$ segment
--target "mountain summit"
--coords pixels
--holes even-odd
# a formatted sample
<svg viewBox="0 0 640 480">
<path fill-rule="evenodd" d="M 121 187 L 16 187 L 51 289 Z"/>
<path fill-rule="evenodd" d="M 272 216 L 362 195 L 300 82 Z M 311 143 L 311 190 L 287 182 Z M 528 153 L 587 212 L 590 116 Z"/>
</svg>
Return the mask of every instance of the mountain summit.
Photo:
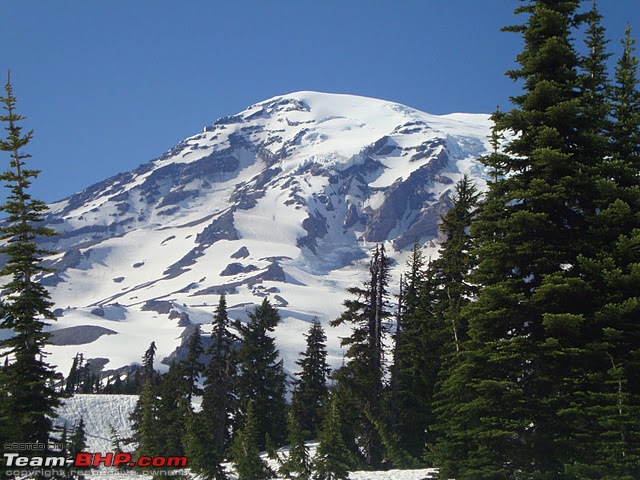
<svg viewBox="0 0 640 480">
<path fill-rule="evenodd" d="M 227 292 L 231 317 L 245 318 L 245 311 L 267 295 L 280 310 L 284 321 L 276 333 L 287 365 L 291 365 L 304 343 L 303 335 L 314 315 L 326 321 L 340 313 L 345 287 L 359 284 L 366 275 L 369 251 L 378 243 L 385 244 L 399 271 L 405 268 L 406 253 L 417 239 L 424 243 L 437 239 L 439 218 L 448 208 L 455 183 L 467 172 L 482 184 L 483 168 L 476 159 L 487 152 L 490 122 L 487 114 L 430 115 L 396 103 L 362 97 L 304 91 L 275 97 L 219 120 L 152 161 L 94 185 L 52 206 L 47 223 L 61 233 L 48 247 L 60 253 L 48 262 L 57 272 L 44 279 L 58 308 L 53 362 L 65 369 L 77 351 L 100 358 L 106 369 L 134 363 L 153 339 L 162 355 L 169 355 L 180 342 L 179 335 L 193 323 L 208 324 L 219 295 Z M 335 339 L 329 342 L 335 361 L 340 357 Z"/>
</svg>

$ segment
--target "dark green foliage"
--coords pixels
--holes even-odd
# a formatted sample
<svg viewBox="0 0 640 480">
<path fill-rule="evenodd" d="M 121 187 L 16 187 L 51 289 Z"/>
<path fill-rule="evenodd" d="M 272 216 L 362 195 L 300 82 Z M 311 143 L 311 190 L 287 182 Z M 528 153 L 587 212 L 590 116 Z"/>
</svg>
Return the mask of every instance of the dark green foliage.
<svg viewBox="0 0 640 480">
<path fill-rule="evenodd" d="M 473 248 L 472 241 L 469 231 L 478 202 L 479 195 L 473 182 L 465 175 L 461 181 L 457 184 L 452 208 L 442 218 L 440 228 L 445 238 L 440 251 L 440 257 L 429 266 L 429 270 L 433 272 L 433 281 L 437 286 L 438 303 L 437 307 L 431 304 L 445 320 L 444 328 L 449 332 L 447 342 L 452 349 L 459 352 L 461 342 L 466 341 L 468 328 L 465 317 L 461 315 L 461 309 L 475 293 L 475 287 L 469 284 L 466 279 L 474 265 Z"/>
<path fill-rule="evenodd" d="M 253 403 L 249 403 L 244 416 L 244 425 L 236 432 L 231 449 L 231 457 L 239 480 L 267 480 L 274 477 L 274 472 L 272 472 L 265 461 L 260 457 L 259 438 L 260 434 L 258 424 L 259 421 L 254 412 Z"/>
<path fill-rule="evenodd" d="M 132 424 L 133 436 L 125 442 L 137 445 L 136 454 L 153 456 L 160 455 L 184 455 L 184 441 L 189 418 L 192 412 L 189 396 L 193 389 L 186 362 L 173 362 L 166 374 L 161 376 L 152 368 L 155 351 L 155 343 L 152 343 L 144 356 L 145 383 L 135 408 L 130 417 Z"/>
<path fill-rule="evenodd" d="M 199 378 L 204 369 L 204 366 L 200 359 L 204 352 L 201 339 L 200 325 L 196 325 L 194 330 L 189 338 L 187 349 L 187 358 L 182 363 L 182 367 L 184 374 L 184 381 L 187 389 L 186 396 L 188 404 L 191 405 L 191 400 L 194 395 L 202 395 L 202 390 L 198 384 Z"/>
<path fill-rule="evenodd" d="M 123 452 L 123 441 L 118 432 L 116 428 L 111 424 L 109 427 L 111 446 L 113 452 L 116 453 Z"/>
<path fill-rule="evenodd" d="M 615 120 L 611 128 L 611 147 L 612 159 L 604 164 L 613 167 L 606 170 L 621 190 L 619 193 L 624 201 L 628 193 L 637 200 L 638 179 L 638 170 L 640 166 L 640 152 L 637 147 L 640 143 L 640 92 L 638 88 L 638 61 L 634 51 L 635 40 L 631 36 L 631 28 L 627 27 L 622 43 L 623 49 L 622 56 L 618 59 L 615 71 L 615 83 L 612 88 L 612 115 Z"/>
<path fill-rule="evenodd" d="M 196 473 L 206 479 L 224 480 L 228 478 L 224 469 L 221 464 L 223 460 L 220 450 L 213 442 L 212 437 L 212 431 L 205 413 L 201 411 L 190 415 L 187 424 L 185 441 L 185 451 L 186 455 L 189 459 L 189 466 L 192 472 Z"/>
<path fill-rule="evenodd" d="M 190 401 L 188 397 L 192 387 L 188 382 L 188 377 L 185 373 L 186 368 L 183 362 L 171 364 L 168 372 L 163 376 L 157 390 L 158 394 L 157 403 L 158 432 L 163 451 L 165 455 L 184 455 L 184 448 L 183 439 L 186 432 L 187 420 L 192 411 Z"/>
<path fill-rule="evenodd" d="M 85 425 L 83 417 L 82 416 L 75 426 L 72 434 L 69 438 L 69 452 L 71 458 L 75 458 L 76 454 L 85 450 L 87 446 L 87 440 L 86 436 Z"/>
<path fill-rule="evenodd" d="M 424 302 L 425 287 L 425 263 L 420 245 L 416 242 L 413 248 L 412 255 L 408 263 L 409 271 L 401 281 L 401 294 L 399 300 L 398 316 L 396 328 L 394 350 L 394 360 L 392 372 L 392 391 L 390 424 L 399 437 L 401 445 L 416 458 L 421 457 L 424 451 L 425 441 L 425 427 L 429 422 L 425 408 L 427 400 L 422 387 L 422 374 L 429 365 L 425 363 L 426 352 L 424 348 L 423 319 L 419 311 L 419 304 L 421 297 Z"/>
<path fill-rule="evenodd" d="M 86 394 L 101 393 L 102 386 L 101 385 L 99 372 L 93 372 L 90 363 L 85 361 L 82 353 L 77 353 L 74 359 L 68 376 L 66 380 L 64 390 L 65 394 L 70 395 L 76 393 Z"/>
<path fill-rule="evenodd" d="M 257 424 L 256 429 L 259 449 L 265 448 L 267 435 L 271 438 L 275 445 L 281 445 L 285 439 L 286 431 L 286 405 L 285 398 L 286 378 L 283 368 L 283 364 L 275 344 L 274 338 L 269 335 L 275 328 L 280 321 L 280 316 L 276 308 L 265 298 L 262 304 L 249 313 L 249 322 L 245 324 L 238 322 L 236 326 L 241 335 L 241 344 L 238 354 L 238 362 L 239 366 L 237 388 L 240 405 L 240 418 L 244 419 L 249 403 L 252 403 Z"/>
<path fill-rule="evenodd" d="M 640 391 L 637 384 L 640 380 L 640 332 L 637 321 L 640 316 L 640 267 L 640 178 L 638 178 L 640 137 L 640 95 L 638 91 L 637 64 L 629 28 L 622 42 L 623 52 L 617 64 L 611 98 L 613 120 L 610 134 L 609 155 L 602 159 L 600 175 L 596 177 L 599 211 L 591 221 L 589 233 L 592 247 L 579 261 L 584 277 L 596 293 L 593 300 L 593 314 L 588 316 L 585 323 L 589 334 L 585 339 L 583 364 L 587 381 L 582 382 L 582 398 L 562 414 L 583 420 L 577 423 L 582 445 L 576 449 L 575 459 L 566 470 L 576 478 L 636 478 L 640 473 Z"/>
<path fill-rule="evenodd" d="M 390 263 L 383 246 L 377 246 L 370 264 L 370 280 L 365 283 L 364 287 L 353 287 L 347 290 L 354 298 L 345 300 L 346 311 L 338 318 L 330 323 L 333 327 L 347 322 L 353 325 L 351 337 L 343 338 L 341 344 L 348 347 L 345 356 L 349 362 L 338 370 L 336 378 L 344 391 L 353 411 L 358 412 L 354 432 L 366 464 L 371 467 L 376 468 L 382 465 L 384 453 L 382 443 L 374 426 L 368 418 L 382 420 L 382 404 L 384 367 L 383 363 L 384 349 L 384 336 L 387 331 L 385 320 L 390 317 L 387 288 Z"/>
<path fill-rule="evenodd" d="M 313 460 L 313 480 L 345 480 L 349 477 L 348 472 L 350 467 L 353 466 L 353 461 L 348 448 L 344 441 L 341 431 L 341 420 L 338 403 L 338 395 L 334 392 L 332 392 L 325 411 L 322 429 L 319 438 L 320 442 Z"/>
<path fill-rule="evenodd" d="M 493 155 L 487 165 L 499 164 L 502 172 L 510 174 L 490 184 L 488 195 L 472 228 L 476 246 L 477 266 L 470 279 L 480 287 L 476 301 L 461 309 L 462 317 L 468 319 L 470 340 L 465 342 L 443 381 L 438 407 L 440 436 L 433 452 L 443 474 L 464 480 L 496 478 L 554 478 L 573 455 L 569 441 L 576 429 L 574 419 L 558 414 L 577 401 L 582 382 L 571 365 L 581 354 L 585 318 L 592 302 L 592 291 L 576 270 L 590 212 L 594 211 L 589 167 L 595 165 L 596 159 L 585 154 L 592 142 L 591 133 L 603 127 L 584 118 L 588 94 L 601 92 L 599 85 L 586 86 L 580 73 L 581 61 L 572 44 L 572 29 L 582 21 L 577 11 L 580 1 L 526 1 L 516 12 L 529 15 L 526 23 L 506 30 L 522 33 L 525 48 L 518 56 L 519 68 L 508 72 L 511 79 L 523 81 L 523 93 L 511 99 L 516 108 L 494 116 L 498 133 L 511 131 L 515 133 L 498 162 Z M 600 59 L 593 55 L 591 69 L 596 72 Z M 592 29 L 590 40 L 595 45 L 597 32 Z"/>
<path fill-rule="evenodd" d="M 158 442 L 155 435 L 150 432 L 155 428 L 153 425 L 157 416 L 156 412 L 157 408 L 157 388 L 160 377 L 153 367 L 153 363 L 156 350 L 155 342 L 151 342 L 150 346 L 145 352 L 143 356 L 142 375 L 138 374 L 138 368 L 135 377 L 131 384 L 132 389 L 139 392 L 139 397 L 134 408 L 129 417 L 132 427 L 132 437 L 122 440 L 126 444 L 131 444 L 136 445 L 138 449 L 142 444 L 142 436 L 143 429 L 146 433 L 145 448 L 149 447 L 155 449 Z M 147 423 L 143 427 L 143 421 Z M 141 386 L 139 382 L 143 382 Z"/>
<path fill-rule="evenodd" d="M 398 389 L 399 413 L 397 427 L 399 446 L 415 458 L 422 458 L 426 445 L 432 445 L 436 440 L 434 398 L 438 381 L 443 376 L 447 360 L 460 351 L 460 346 L 467 338 L 467 324 L 460 311 L 474 294 L 475 289 L 465 281 L 465 276 L 473 267 L 472 245 L 469 231 L 478 197 L 475 187 L 466 176 L 457 185 L 452 207 L 442 219 L 441 230 L 445 237 L 437 260 L 431 262 L 426 269 L 420 252 L 415 246 L 406 283 L 402 314 L 396 338 L 397 343 Z"/>
<path fill-rule="evenodd" d="M 304 432 L 301 428 L 301 423 L 296 416 L 292 409 L 287 416 L 289 453 L 279 470 L 279 474 L 288 478 L 299 480 L 309 480 L 311 477 L 311 463 L 308 448 L 305 444 L 305 439 Z"/>
<path fill-rule="evenodd" d="M 222 294 L 214 316 L 212 335 L 213 343 L 208 352 L 210 359 L 204 373 L 205 377 L 202 406 L 202 411 L 191 415 L 187 430 L 186 449 L 191 469 L 208 479 L 222 480 L 227 477 L 221 465 L 225 452 L 229 445 L 229 433 L 232 418 L 236 409 L 235 383 L 236 371 L 234 343 L 237 339 L 229 329 L 229 319 L 227 313 L 226 298 Z"/>
<path fill-rule="evenodd" d="M 157 373 L 154 368 L 154 361 L 155 355 L 157 348 L 154 341 L 152 341 L 149 347 L 145 352 L 143 356 L 142 369 L 142 376 L 141 380 L 143 384 L 148 380 L 155 381 L 157 377 Z"/>
<path fill-rule="evenodd" d="M 306 337 L 307 346 L 305 352 L 301 352 L 302 357 L 295 363 L 303 369 L 298 374 L 299 378 L 295 383 L 292 399 L 292 408 L 300 422 L 300 426 L 306 439 L 315 438 L 320 428 L 323 403 L 328 393 L 327 380 L 330 370 L 327 363 L 326 336 L 319 321 L 315 318 Z"/>
<path fill-rule="evenodd" d="M 132 419 L 133 435 L 133 440 L 136 444 L 136 454 L 139 456 L 146 455 L 153 456 L 160 455 L 163 449 L 162 440 L 162 435 L 160 423 L 163 419 L 159 419 L 159 409 L 158 386 L 153 384 L 151 380 L 147 380 L 140 395 L 138 402 L 132 416 L 139 416 L 139 418 Z"/>
<path fill-rule="evenodd" d="M 596 1 L 593 0 L 592 9 L 583 16 L 587 25 L 585 44 L 587 54 L 581 59 L 582 70 L 580 76 L 581 108 L 583 112 L 578 132 L 580 136 L 580 143 L 576 145 L 577 159 L 583 164 L 583 171 L 582 184 L 579 188 L 586 191 L 592 188 L 590 177 L 603 175 L 603 160 L 608 153 L 608 133 L 612 127 L 610 115 L 611 109 L 610 94 L 611 88 L 608 76 L 606 63 L 611 54 L 606 51 L 608 41 L 605 37 L 605 28 L 601 25 L 602 16 L 598 11 Z M 590 198 L 584 198 L 583 202 L 586 214 L 594 214 L 598 205 L 598 195 L 589 195 Z"/>
<path fill-rule="evenodd" d="M 72 394 L 76 392 L 79 379 L 79 369 L 82 364 L 83 360 L 81 353 L 77 353 L 74 359 L 69 373 L 66 380 L 65 389 L 65 394 Z"/>
<path fill-rule="evenodd" d="M 6 258 L 6 262 L 0 271 L 0 276 L 8 277 L 8 281 L 2 287 L 2 298 L 0 328 L 11 330 L 14 336 L 0 341 L 3 366 L 0 371 L 0 405 L 2 409 L 0 429 L 0 443 L 13 442 L 48 443 L 56 408 L 60 403 L 59 394 L 53 386 L 61 377 L 45 359 L 44 347 L 51 335 L 44 332 L 48 320 L 55 320 L 51 310 L 52 304 L 48 293 L 38 279 L 48 271 L 40 265 L 42 256 L 51 253 L 38 247 L 36 242 L 39 237 L 50 237 L 56 233 L 40 225 L 47 206 L 30 195 L 29 188 L 33 180 L 37 178 L 39 171 L 26 168 L 26 160 L 31 156 L 22 152 L 32 138 L 32 131 L 24 134 L 19 124 L 24 118 L 16 113 L 16 99 L 13 94 L 12 85 L 8 75 L 4 97 L 0 97 L 4 112 L 0 117 L 5 126 L 6 135 L 0 141 L 0 150 L 10 155 L 10 168 L 0 175 L 0 180 L 4 181 L 9 191 L 5 203 L 0 206 L 0 210 L 7 216 L 0 226 L 0 238 L 5 242 L 1 252 Z"/>
</svg>

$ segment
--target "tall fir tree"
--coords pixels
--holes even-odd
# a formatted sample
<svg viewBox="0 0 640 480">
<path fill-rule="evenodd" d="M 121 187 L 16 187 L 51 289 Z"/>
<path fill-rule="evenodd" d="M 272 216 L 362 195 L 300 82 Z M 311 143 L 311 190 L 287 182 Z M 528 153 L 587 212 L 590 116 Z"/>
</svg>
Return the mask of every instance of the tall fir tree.
<svg viewBox="0 0 640 480">
<path fill-rule="evenodd" d="M 232 420 L 235 416 L 237 400 L 235 389 L 237 371 L 235 345 L 238 338 L 230 331 L 230 322 L 227 311 L 226 298 L 224 294 L 220 297 L 214 316 L 211 338 L 213 342 L 208 350 L 209 362 L 204 371 L 205 378 L 201 411 L 194 414 L 188 427 L 186 450 L 191 462 L 191 468 L 206 479 L 225 480 L 227 476 L 222 464 L 226 452 L 229 446 L 229 439 Z"/>
<path fill-rule="evenodd" d="M 624 201 L 637 202 L 636 191 L 638 184 L 638 172 L 640 168 L 640 152 L 637 147 L 640 143 L 640 92 L 638 88 L 638 60 L 635 54 L 635 40 L 631 35 L 631 27 L 627 26 L 622 43 L 622 53 L 616 64 L 614 82 L 612 89 L 611 100 L 614 123 L 611 129 L 610 139 L 611 161 L 616 167 L 613 171 L 611 177 L 619 188 Z M 629 194 L 631 198 L 625 199 L 624 194 Z"/>
<path fill-rule="evenodd" d="M 408 277 L 406 308 L 397 338 L 398 346 L 399 419 L 397 430 L 401 447 L 416 459 L 424 456 L 426 445 L 432 445 L 436 440 L 434 401 L 438 382 L 448 361 L 460 350 L 460 346 L 467 338 L 467 325 L 461 313 L 462 308 L 475 295 L 475 288 L 466 282 L 465 277 L 473 267 L 472 241 L 468 231 L 478 202 L 477 189 L 468 177 L 464 176 L 456 186 L 451 209 L 441 218 L 440 229 L 444 238 L 437 260 L 430 262 L 423 272 L 414 272 L 416 266 L 423 268 L 424 260 L 414 252 Z"/>
<path fill-rule="evenodd" d="M 286 458 L 277 472 L 282 476 L 296 480 L 310 480 L 312 471 L 309 450 L 305 442 L 305 438 L 300 421 L 292 409 L 290 409 L 287 415 L 287 422 L 289 451 Z"/>
<path fill-rule="evenodd" d="M 152 342 L 143 355 L 142 366 L 135 370 L 135 375 L 132 380 L 130 374 L 127 379 L 130 384 L 129 389 L 134 393 L 138 393 L 139 397 L 133 410 L 129 416 L 129 421 L 131 422 L 132 436 L 122 441 L 126 444 L 136 445 L 138 449 L 143 442 L 146 446 L 142 449 L 153 450 L 158 442 L 158 436 L 154 430 L 155 420 L 157 416 L 157 402 L 159 373 L 154 368 L 154 361 L 156 350 L 155 342 Z M 146 437 L 143 441 L 143 432 Z"/>
<path fill-rule="evenodd" d="M 192 412 L 188 397 L 189 387 L 186 379 L 184 363 L 174 361 L 167 372 L 154 383 L 151 379 L 146 380 L 136 408 L 139 411 L 132 414 L 140 417 L 132 426 L 134 433 L 132 439 L 136 442 L 137 447 L 135 452 L 137 456 L 156 456 L 160 455 L 175 456 L 185 456 L 185 445 L 187 438 L 187 430 Z"/>
<path fill-rule="evenodd" d="M 158 385 L 154 384 L 151 380 L 147 379 L 142 390 L 135 408 L 131 415 L 133 433 L 129 443 L 134 443 L 136 448 L 135 452 L 138 457 L 145 455 L 150 456 L 155 456 L 163 454 L 162 436 L 159 413 Z"/>
<path fill-rule="evenodd" d="M 640 166 L 640 94 L 638 90 L 637 65 L 629 28 L 622 42 L 623 51 L 616 68 L 611 100 L 613 108 L 609 153 L 602 161 L 601 175 L 597 178 L 598 210 L 591 223 L 592 250 L 579 263 L 594 292 L 594 312 L 588 323 L 590 333 L 585 349 L 589 361 L 585 375 L 591 380 L 585 387 L 584 402 L 577 403 L 571 414 L 584 417 L 579 433 L 582 443 L 569 469 L 574 478 L 613 480 L 638 478 L 640 471 L 640 353 L 638 347 L 640 340 L 640 292 L 637 287 L 640 283 L 640 213 L 640 178 L 637 171 Z"/>
<path fill-rule="evenodd" d="M 328 393 L 327 381 L 330 371 L 327 361 L 326 336 L 323 327 L 318 320 L 314 319 L 306 337 L 306 347 L 305 352 L 301 352 L 301 358 L 295 363 L 303 369 L 297 374 L 299 378 L 295 383 L 292 399 L 292 408 L 303 432 L 306 439 L 315 438 L 320 428 L 323 405 Z"/>
<path fill-rule="evenodd" d="M 461 314 L 462 307 L 476 294 L 476 287 L 468 283 L 467 278 L 475 263 L 472 240 L 469 230 L 476 212 L 479 199 L 479 194 L 475 185 L 465 174 L 456 186 L 452 207 L 442 218 L 440 227 L 445 239 L 439 252 L 441 256 L 428 267 L 433 271 L 434 282 L 438 285 L 438 293 L 441 298 L 438 305 L 439 313 L 442 317 L 445 330 L 449 330 L 448 343 L 452 350 L 459 351 L 461 343 L 466 340 L 468 327 L 466 320 Z"/>
<path fill-rule="evenodd" d="M 275 344 L 275 339 L 270 335 L 281 320 L 278 310 L 265 298 L 261 305 L 249 312 L 249 322 L 245 324 L 238 322 L 234 325 L 240 333 L 241 343 L 238 353 L 238 375 L 237 390 L 240 406 L 239 418 L 243 420 L 250 402 L 253 406 L 257 424 L 258 446 L 262 449 L 266 447 L 268 438 L 277 445 L 283 444 L 286 434 L 286 402 L 285 398 L 286 380 L 282 362 Z"/>
<path fill-rule="evenodd" d="M 48 271 L 41 264 L 42 256 L 51 253 L 38 247 L 37 242 L 41 238 L 54 236 L 55 231 L 41 225 L 44 213 L 48 208 L 43 202 L 33 198 L 29 192 L 30 184 L 38 177 L 39 171 L 27 168 L 27 160 L 31 157 L 23 151 L 33 137 L 33 131 L 23 133 L 20 123 L 26 118 L 16 113 L 16 102 L 9 73 L 5 87 L 5 96 L 0 97 L 4 112 L 0 117 L 5 126 L 6 135 L 0 142 L 0 150 L 10 155 L 10 169 L 0 175 L 9 190 L 6 200 L 0 208 L 7 216 L 0 227 L 0 237 L 5 243 L 1 250 L 7 259 L 0 271 L 0 276 L 9 277 L 8 283 L 3 284 L 0 328 L 12 330 L 13 336 L 0 342 L 4 365 L 1 372 L 2 414 L 3 423 L 0 427 L 0 443 L 11 442 L 41 443 L 47 446 L 52 430 L 52 421 L 56 416 L 55 408 L 60 405 L 60 395 L 55 388 L 55 383 L 62 378 L 46 360 L 45 346 L 51 335 L 43 330 L 48 325 L 47 321 L 56 319 L 51 311 L 52 304 L 48 292 L 39 280 L 40 276 Z"/>
<path fill-rule="evenodd" d="M 154 362 L 155 356 L 157 349 L 156 345 L 153 340 L 150 345 L 143 355 L 142 368 L 142 380 L 141 378 L 143 384 L 148 380 L 155 382 L 158 374 L 154 367 Z"/>
<path fill-rule="evenodd" d="M 421 292 L 425 284 L 426 266 L 421 245 L 416 240 L 407 266 L 409 270 L 400 280 L 400 291 L 397 314 L 396 331 L 394 337 L 394 359 L 391 382 L 390 426 L 397 434 L 404 449 L 416 459 L 422 455 L 425 443 L 424 434 L 427 421 L 423 420 L 424 408 L 422 402 L 425 398 L 420 388 L 420 375 L 424 367 L 424 358 L 422 327 L 422 318 L 418 313 Z"/>
<path fill-rule="evenodd" d="M 258 425 L 259 421 L 256 417 L 254 410 L 253 403 L 249 402 L 246 409 L 243 426 L 236 432 L 231 449 L 231 456 L 237 474 L 238 480 L 267 480 L 273 478 L 274 474 L 271 470 L 266 462 L 260 455 L 259 440 L 260 434 Z"/>
<path fill-rule="evenodd" d="M 320 441 L 312 462 L 314 480 L 345 480 L 349 478 L 349 469 L 354 463 L 341 432 L 341 420 L 338 396 L 337 392 L 332 390 L 325 409 L 322 427 L 319 438 Z"/>
<path fill-rule="evenodd" d="M 603 18 L 598 9 L 596 0 L 592 0 L 592 7 L 582 18 L 586 24 L 585 43 L 586 54 L 580 60 L 581 70 L 579 78 L 579 86 L 581 98 L 581 124 L 576 128 L 580 137 L 578 157 L 583 166 L 580 188 L 583 192 L 588 193 L 582 201 L 587 219 L 597 212 L 599 195 L 593 195 L 593 177 L 606 176 L 604 159 L 608 156 L 608 134 L 612 127 L 611 122 L 611 103 L 610 99 L 611 87 L 607 69 L 607 62 L 611 54 L 606 50 L 609 42 L 606 38 L 606 32 L 602 22 Z M 592 249 L 595 243 L 585 235 L 585 248 Z"/>
<path fill-rule="evenodd" d="M 481 287 L 476 300 L 464 308 L 463 315 L 469 321 L 469 338 L 441 389 L 454 400 L 440 409 L 441 431 L 447 430 L 434 448 L 443 474 L 464 480 L 498 478 L 556 478 L 566 465 L 572 445 L 563 440 L 571 438 L 575 418 L 559 414 L 577 397 L 573 366 L 580 360 L 585 318 L 592 304 L 588 284 L 576 273 L 578 256 L 585 250 L 581 242 L 589 212 L 593 209 L 585 169 L 596 160 L 585 156 L 584 129 L 592 126 L 583 118 L 586 94 L 581 89 L 580 60 L 572 42 L 575 27 L 582 22 L 578 0 L 526 1 L 515 12 L 529 16 L 524 24 L 504 29 L 522 34 L 524 49 L 517 57 L 520 67 L 507 73 L 512 79 L 522 81 L 523 93 L 511 99 L 516 108 L 494 116 L 498 132 L 511 131 L 515 134 L 506 146 L 502 167 L 508 175 L 491 185 L 484 205 L 471 229 L 475 237 L 478 265 L 471 278 Z"/>
<path fill-rule="evenodd" d="M 188 404 L 191 405 L 192 397 L 202 395 L 202 390 L 199 385 L 199 380 L 204 368 L 201 358 L 204 353 L 204 349 L 202 345 L 200 326 L 198 323 L 190 336 L 187 346 L 187 355 L 181 366 L 183 370 L 185 385 L 187 389 L 186 396 Z"/>
<path fill-rule="evenodd" d="M 352 408 L 359 413 L 355 433 L 366 464 L 370 467 L 376 468 L 381 466 L 384 459 L 384 451 L 380 436 L 371 418 L 381 422 L 383 418 L 382 400 L 384 387 L 384 337 L 387 332 L 386 320 L 392 315 L 388 303 L 388 283 L 390 263 L 383 245 L 377 245 L 369 269 L 370 277 L 363 287 L 352 287 L 347 290 L 354 298 L 345 300 L 344 305 L 346 309 L 339 318 L 331 322 L 332 327 L 347 323 L 353 324 L 352 333 L 349 337 L 343 338 L 341 344 L 348 347 L 345 356 L 349 361 L 335 373 L 337 380 L 347 393 L 348 400 L 353 402 Z"/>
<path fill-rule="evenodd" d="M 70 395 L 77 392 L 80 378 L 80 370 L 82 367 L 84 362 L 82 353 L 78 352 L 74 358 L 71 368 L 66 380 L 65 387 L 65 393 Z"/>
<path fill-rule="evenodd" d="M 88 447 L 87 442 L 85 422 L 82 416 L 74 427 L 73 432 L 69 438 L 69 448 L 70 458 L 75 458 L 76 454 L 84 451 Z"/>
</svg>

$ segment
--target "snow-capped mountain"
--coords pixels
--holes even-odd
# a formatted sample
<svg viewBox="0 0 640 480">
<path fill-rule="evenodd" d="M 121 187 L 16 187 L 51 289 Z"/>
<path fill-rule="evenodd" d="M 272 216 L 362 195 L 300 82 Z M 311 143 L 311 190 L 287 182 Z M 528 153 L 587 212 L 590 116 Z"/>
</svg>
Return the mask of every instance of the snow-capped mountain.
<svg viewBox="0 0 640 480">
<path fill-rule="evenodd" d="M 429 243 L 437 239 L 439 217 L 447 210 L 455 183 L 467 172 L 483 186 L 483 167 L 476 159 L 487 152 L 490 123 L 488 115 L 472 114 L 430 115 L 396 103 L 348 95 L 299 92 L 262 101 L 235 115 L 222 118 L 163 155 L 131 171 L 117 175 L 50 206 L 47 223 L 61 234 L 47 247 L 60 252 L 48 262 L 57 272 L 44 279 L 57 306 L 52 361 L 66 374 L 76 351 L 94 359 L 92 365 L 112 369 L 137 361 L 153 339 L 162 358 L 172 353 L 181 342 L 181 336 L 193 323 L 209 324 L 220 294 L 226 291 L 231 318 L 246 318 L 246 311 L 267 297 L 280 309 L 283 321 L 275 333 L 287 367 L 296 370 L 293 363 L 304 346 L 304 333 L 315 315 L 325 322 L 339 315 L 346 287 L 360 284 L 366 277 L 369 251 L 380 242 L 394 259 L 397 274 L 405 268 L 406 257 L 415 239 Z M 338 336 L 346 332 L 328 330 L 331 361 L 340 363 Z"/>
</svg>

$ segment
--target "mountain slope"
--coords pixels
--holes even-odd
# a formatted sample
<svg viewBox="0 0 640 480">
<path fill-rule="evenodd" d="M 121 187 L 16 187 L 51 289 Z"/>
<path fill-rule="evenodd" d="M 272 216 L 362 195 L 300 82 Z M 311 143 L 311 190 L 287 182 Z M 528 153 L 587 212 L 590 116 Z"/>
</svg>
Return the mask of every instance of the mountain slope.
<svg viewBox="0 0 640 480">
<path fill-rule="evenodd" d="M 155 339 L 161 357 L 173 352 L 192 323 L 208 324 L 219 295 L 227 292 L 231 317 L 246 319 L 246 310 L 266 296 L 279 307 L 284 320 L 276 332 L 287 368 L 294 369 L 293 362 L 304 346 L 303 335 L 315 315 L 325 322 L 339 314 L 346 288 L 365 279 L 370 248 L 383 242 L 396 262 L 396 274 L 404 268 L 406 255 L 415 239 L 435 245 L 439 216 L 447 210 L 455 183 L 467 172 L 483 186 L 483 169 L 476 158 L 488 151 L 489 116 L 472 114 L 430 115 L 395 103 L 348 95 L 299 92 L 262 101 L 237 114 L 221 119 L 154 160 L 129 172 L 119 174 L 52 205 L 47 223 L 62 234 L 46 247 L 62 252 L 48 261 L 57 272 L 44 279 L 59 310 L 53 359 L 66 373 L 77 350 L 100 360 L 107 370 L 137 361 L 150 342 Z M 346 332 L 329 331 L 330 360 L 337 365 L 341 359 L 337 336 Z"/>
</svg>

